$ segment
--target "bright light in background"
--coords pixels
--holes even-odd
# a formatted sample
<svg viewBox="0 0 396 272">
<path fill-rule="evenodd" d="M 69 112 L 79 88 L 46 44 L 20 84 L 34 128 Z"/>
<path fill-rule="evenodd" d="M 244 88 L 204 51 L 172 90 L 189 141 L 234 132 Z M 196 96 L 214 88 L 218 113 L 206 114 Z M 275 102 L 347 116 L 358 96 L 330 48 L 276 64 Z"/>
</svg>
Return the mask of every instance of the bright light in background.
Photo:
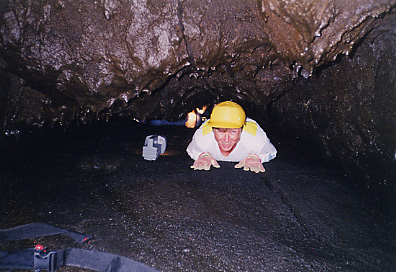
<svg viewBox="0 0 396 272">
<path fill-rule="evenodd" d="M 200 122 L 203 120 L 200 120 L 202 114 L 206 111 L 207 107 L 208 106 L 204 106 L 201 108 L 197 108 L 187 114 L 187 121 L 185 122 L 185 126 L 188 128 L 195 128 L 197 124 L 197 121 Z"/>
<path fill-rule="evenodd" d="M 207 107 L 208 106 L 203 106 L 201 109 L 197 108 L 196 107 L 196 111 L 200 114 L 202 114 L 206 111 Z"/>
<path fill-rule="evenodd" d="M 194 110 L 190 112 L 187 115 L 187 119 L 185 123 L 185 126 L 188 128 L 194 128 L 196 124 L 196 120 L 197 116 Z"/>
</svg>

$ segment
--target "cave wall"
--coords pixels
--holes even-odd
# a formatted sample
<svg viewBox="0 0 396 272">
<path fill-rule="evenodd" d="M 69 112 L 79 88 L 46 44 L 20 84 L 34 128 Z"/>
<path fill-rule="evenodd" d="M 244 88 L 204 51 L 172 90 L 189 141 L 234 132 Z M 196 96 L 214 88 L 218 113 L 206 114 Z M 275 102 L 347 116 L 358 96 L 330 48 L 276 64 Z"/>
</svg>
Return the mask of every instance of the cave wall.
<svg viewBox="0 0 396 272">
<path fill-rule="evenodd" d="M 153 118 L 180 119 L 194 107 L 229 99 L 240 103 L 250 116 L 258 117 L 260 122 L 272 121 L 310 137 L 322 149 L 324 154 L 336 161 L 347 171 L 357 173 L 369 180 L 385 184 L 393 179 L 395 166 L 395 74 L 395 11 L 396 0 L 322 0 L 318 1 L 258 0 L 208 0 L 204 1 L 186 0 L 100 0 L 94 1 L 72 0 L 2 0 L 0 5 L 0 116 L 2 136 L 16 134 L 31 127 L 64 126 L 72 122 L 86 123 L 119 115 L 144 121 Z"/>
<path fill-rule="evenodd" d="M 273 120 L 277 120 L 281 126 L 291 128 L 296 133 L 312 140 L 312 148 L 320 147 L 324 155 L 334 160 L 334 164 L 340 166 L 349 174 L 355 178 L 362 180 L 368 186 L 372 186 L 374 182 L 383 185 L 395 185 L 396 175 L 396 51 L 396 14 L 393 13 L 377 22 L 376 26 L 364 39 L 349 57 L 345 56 L 317 71 L 315 75 L 308 79 L 299 78 L 288 93 L 272 103 L 270 112 Z"/>
</svg>

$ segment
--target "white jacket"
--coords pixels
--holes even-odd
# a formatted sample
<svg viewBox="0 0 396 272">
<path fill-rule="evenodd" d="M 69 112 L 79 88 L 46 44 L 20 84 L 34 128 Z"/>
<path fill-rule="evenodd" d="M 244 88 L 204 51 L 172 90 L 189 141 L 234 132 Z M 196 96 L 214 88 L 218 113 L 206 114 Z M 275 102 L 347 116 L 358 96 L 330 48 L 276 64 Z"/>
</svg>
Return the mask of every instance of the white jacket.
<svg viewBox="0 0 396 272">
<path fill-rule="evenodd" d="M 193 160 L 197 160 L 199 156 L 202 152 L 209 152 L 212 156 L 212 157 L 218 161 L 222 161 L 239 162 L 247 157 L 251 152 L 259 156 L 262 162 L 267 162 L 276 157 L 277 151 L 270 141 L 263 129 L 253 120 L 247 117 L 246 124 L 241 133 L 240 139 L 233 151 L 227 156 L 223 156 L 215 139 L 212 129 L 208 124 L 208 121 L 201 125 L 200 127 L 195 133 L 186 151 Z"/>
</svg>

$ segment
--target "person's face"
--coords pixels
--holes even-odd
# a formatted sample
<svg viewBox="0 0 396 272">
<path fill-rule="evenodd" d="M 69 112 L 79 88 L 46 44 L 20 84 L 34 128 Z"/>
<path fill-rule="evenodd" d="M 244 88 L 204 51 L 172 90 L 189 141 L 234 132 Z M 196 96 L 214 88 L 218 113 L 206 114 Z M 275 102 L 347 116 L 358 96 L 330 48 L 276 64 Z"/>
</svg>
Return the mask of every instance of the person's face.
<svg viewBox="0 0 396 272">
<path fill-rule="evenodd" d="M 222 154 L 226 156 L 230 153 L 232 152 L 238 142 L 239 142 L 242 130 L 242 128 L 214 128 L 213 130 L 215 139 L 218 144 L 219 147 Z"/>
</svg>

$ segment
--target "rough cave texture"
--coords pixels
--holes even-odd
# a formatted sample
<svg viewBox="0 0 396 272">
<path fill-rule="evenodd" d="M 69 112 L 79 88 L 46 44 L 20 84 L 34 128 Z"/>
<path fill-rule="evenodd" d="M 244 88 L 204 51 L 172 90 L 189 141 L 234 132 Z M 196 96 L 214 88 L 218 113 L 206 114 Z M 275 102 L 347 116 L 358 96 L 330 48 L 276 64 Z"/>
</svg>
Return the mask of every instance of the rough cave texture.
<svg viewBox="0 0 396 272">
<path fill-rule="evenodd" d="M 0 117 L 3 137 L 33 127 L 64 125 L 74 122 L 84 123 L 119 115 L 144 121 L 153 118 L 179 119 L 196 106 L 211 104 L 229 98 L 244 106 L 248 114 L 263 123 L 272 121 L 310 137 L 330 157 L 352 173 L 360 173 L 369 182 L 388 183 L 395 178 L 396 150 L 396 91 L 395 58 L 396 52 L 394 0 L 353 0 L 289 1 L 261 0 L 254 1 L 224 0 L 208 1 L 182 0 L 164 1 L 111 0 L 83 1 L 79 0 L 6 0 L 0 2 Z"/>
<path fill-rule="evenodd" d="M 382 185 L 392 184 L 396 177 L 396 45 L 396 13 L 383 19 L 367 36 L 363 42 L 349 58 L 345 57 L 336 63 L 329 65 L 308 80 L 299 78 L 288 93 L 273 102 L 271 111 L 274 120 L 280 121 L 280 125 L 291 128 L 297 133 L 302 134 L 314 141 L 314 145 L 322 147 L 324 155 L 334 160 L 335 164 L 344 168 L 346 172 L 357 178 L 362 178 L 367 186 L 371 186 L 370 181 L 375 180 Z"/>
</svg>

